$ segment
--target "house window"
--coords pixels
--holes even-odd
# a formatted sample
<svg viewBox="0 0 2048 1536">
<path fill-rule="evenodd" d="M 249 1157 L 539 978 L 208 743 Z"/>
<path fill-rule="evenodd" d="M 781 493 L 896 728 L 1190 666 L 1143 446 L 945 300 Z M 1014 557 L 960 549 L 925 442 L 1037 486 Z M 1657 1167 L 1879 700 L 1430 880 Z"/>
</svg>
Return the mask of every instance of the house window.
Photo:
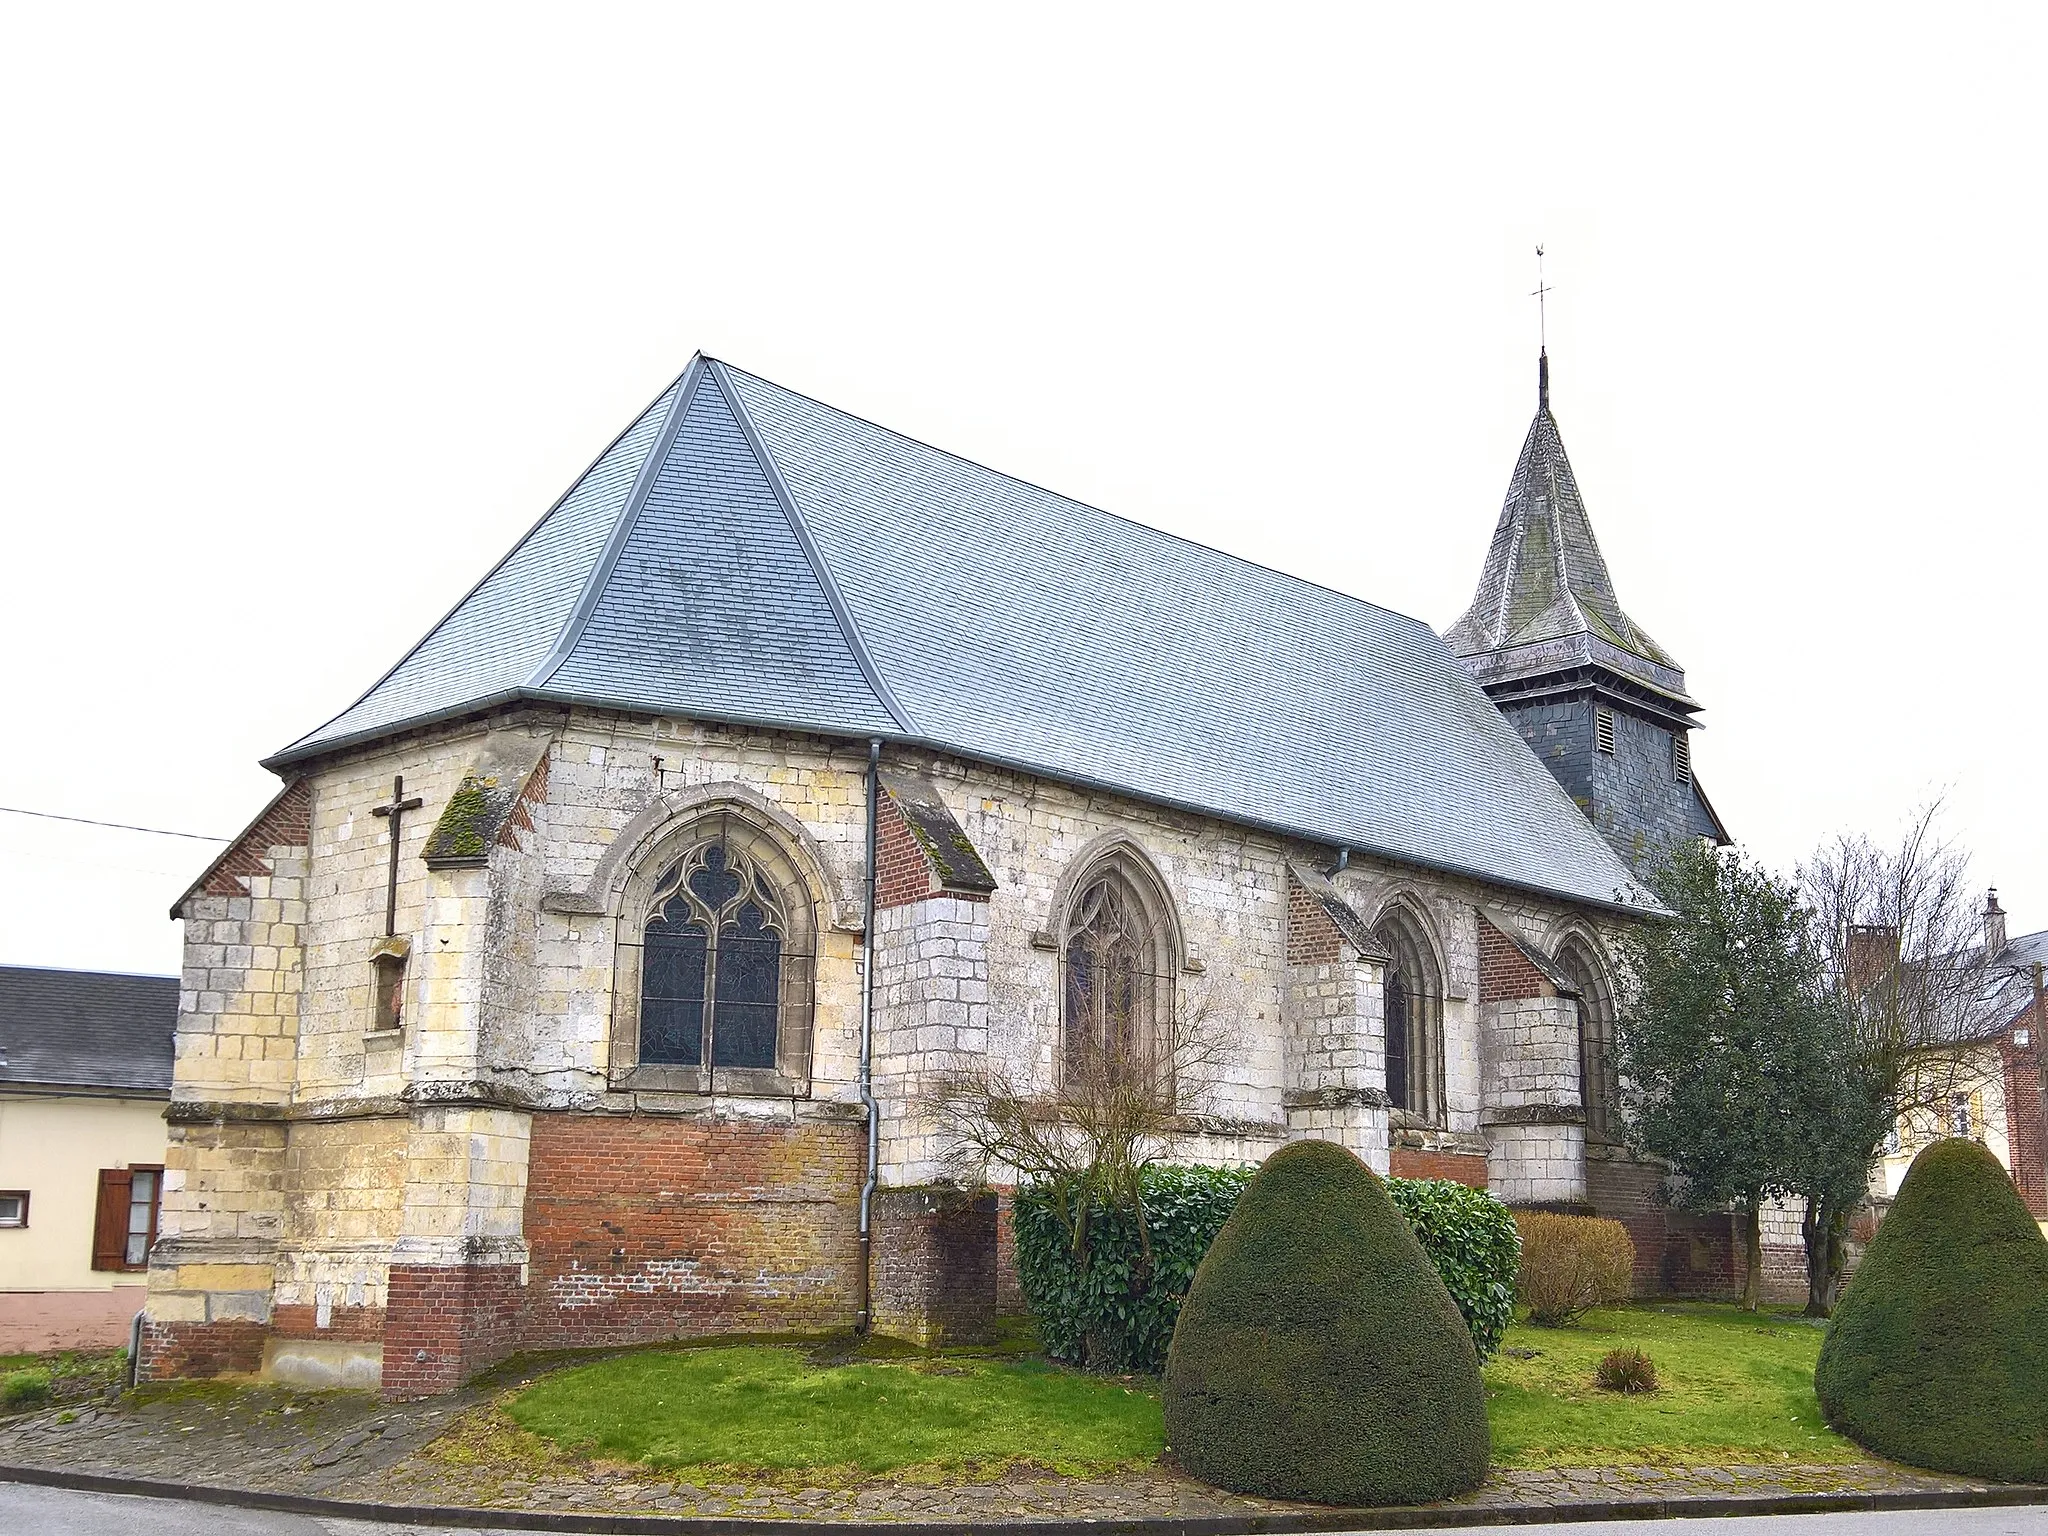
<svg viewBox="0 0 2048 1536">
<path fill-rule="evenodd" d="M 1951 1094 L 1950 1113 L 1952 1134 L 1958 1137 L 1969 1137 L 1973 1134 L 1971 1105 L 1969 1096 L 1962 1093 Z"/>
<path fill-rule="evenodd" d="M 1611 756 L 1615 754 L 1615 721 L 1613 711 L 1604 707 L 1596 707 L 1595 712 L 1596 744 L 1597 751 L 1602 754 Z"/>
<path fill-rule="evenodd" d="M 136 1166 L 132 1168 L 100 1170 L 91 1267 L 98 1270 L 139 1270 L 147 1266 L 149 1251 L 156 1238 L 160 1208 L 162 1169 L 157 1166 Z"/>
<path fill-rule="evenodd" d="M 719 839 L 705 842 L 673 865 L 657 885 L 654 904 L 645 924 L 641 996 L 640 1061 L 644 1065 L 774 1070 L 776 1064 L 788 930 L 779 894 L 752 861 Z"/>
<path fill-rule="evenodd" d="M 1620 1140 L 1620 1091 L 1615 1056 L 1615 1020 L 1611 989 L 1605 984 L 1604 973 L 1583 939 L 1573 934 L 1557 949 L 1556 962 L 1577 992 L 1581 1097 L 1586 1116 L 1588 1140 L 1610 1144 Z"/>
<path fill-rule="evenodd" d="M 0 1228 L 19 1228 L 28 1226 L 29 1191 L 0 1191 Z"/>
<path fill-rule="evenodd" d="M 1384 980 L 1386 1088 L 1391 1107 L 1435 1126 L 1444 1123 L 1443 1048 L 1441 1024 L 1442 986 L 1426 940 L 1407 912 L 1397 909 L 1384 919 L 1374 937 L 1390 958 Z"/>
<path fill-rule="evenodd" d="M 1118 849 L 1080 880 L 1068 909 L 1062 946 L 1062 1070 L 1104 1084 L 1148 1081 L 1166 1056 L 1178 960 L 1174 926 L 1165 893 L 1137 855 Z"/>
</svg>

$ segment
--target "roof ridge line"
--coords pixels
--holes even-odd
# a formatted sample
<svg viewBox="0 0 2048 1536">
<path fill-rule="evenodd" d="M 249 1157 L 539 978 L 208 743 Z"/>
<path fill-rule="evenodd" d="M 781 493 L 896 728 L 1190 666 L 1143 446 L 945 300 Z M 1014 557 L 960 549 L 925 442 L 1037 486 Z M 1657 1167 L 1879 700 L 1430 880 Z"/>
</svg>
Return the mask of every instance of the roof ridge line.
<svg viewBox="0 0 2048 1536">
<path fill-rule="evenodd" d="M 580 639 L 621 556 L 691 406 L 708 364 L 699 350 L 678 377 L 675 398 L 640 467 L 612 528 L 559 635 L 524 683 L 526 689 L 542 689 L 568 657 Z"/>
<path fill-rule="evenodd" d="M 905 734 L 915 736 L 919 734 L 910 716 L 887 683 L 866 644 L 851 611 L 777 463 L 761 437 L 738 391 L 731 385 L 726 364 L 712 357 L 705 362 L 765 475 L 837 621 L 852 657 L 877 699 Z"/>
<path fill-rule="evenodd" d="M 260 766 L 279 771 L 273 766 L 300 745 L 343 718 L 378 691 L 507 564 L 525 547 L 602 461 L 633 429 L 653 406 L 689 373 L 687 368 L 669 381 L 572 480 L 557 499 L 462 596 L 417 638 L 398 660 L 344 708 L 278 751 L 260 760 Z"/>
<path fill-rule="evenodd" d="M 1086 501 L 951 450 L 720 359 L 710 358 L 722 370 L 739 374 L 893 438 L 1017 485 L 1162 538 L 1333 596 L 1436 633 L 1434 625 L 1416 615 L 1397 610 L 1351 592 L 1324 583 Z"/>
</svg>

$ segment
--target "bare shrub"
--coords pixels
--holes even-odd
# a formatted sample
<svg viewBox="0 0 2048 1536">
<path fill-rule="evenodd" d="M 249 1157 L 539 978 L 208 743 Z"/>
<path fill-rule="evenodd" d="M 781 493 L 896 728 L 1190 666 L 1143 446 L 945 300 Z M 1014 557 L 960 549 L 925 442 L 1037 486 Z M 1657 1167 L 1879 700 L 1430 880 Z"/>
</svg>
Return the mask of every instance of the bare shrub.
<svg viewBox="0 0 2048 1536">
<path fill-rule="evenodd" d="M 1609 1351 L 1598 1364 L 1595 1375 L 1596 1386 L 1604 1390 L 1629 1394 L 1654 1393 L 1658 1385 L 1655 1366 L 1648 1354 L 1638 1348 L 1621 1347 Z"/>
<path fill-rule="evenodd" d="M 1619 1221 L 1539 1212 L 1517 1212 L 1515 1218 L 1523 1246 L 1517 1285 L 1519 1299 L 1530 1308 L 1530 1321 L 1543 1326 L 1565 1327 L 1589 1309 L 1623 1302 L 1631 1296 L 1635 1248 L 1625 1228 Z"/>
</svg>

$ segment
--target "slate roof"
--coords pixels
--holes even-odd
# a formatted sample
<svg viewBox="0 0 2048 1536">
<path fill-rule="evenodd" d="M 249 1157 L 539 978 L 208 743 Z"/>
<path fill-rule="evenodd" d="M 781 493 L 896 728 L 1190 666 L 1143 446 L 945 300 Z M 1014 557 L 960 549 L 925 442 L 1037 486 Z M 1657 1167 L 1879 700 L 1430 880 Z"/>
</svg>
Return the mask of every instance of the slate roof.
<svg viewBox="0 0 2048 1536">
<path fill-rule="evenodd" d="M 1654 904 L 1435 634 L 1421 622 L 1070 500 L 923 444 L 712 359 L 699 357 L 455 610 L 349 710 L 268 760 L 280 768 L 406 727 L 523 697 L 916 743 L 1299 836 L 1607 906 Z"/>
<path fill-rule="evenodd" d="M 168 1094 L 172 1079 L 173 1037 L 178 1014 L 180 983 L 177 977 L 0 966 L 0 1088 L 13 1084 Z"/>
<path fill-rule="evenodd" d="M 1675 661 L 1621 609 L 1549 404 L 1547 356 L 1539 359 L 1539 407 L 1518 457 L 1473 602 L 1443 638 L 1457 656 L 1471 658 L 1482 683 L 1495 684 L 1576 666 L 1602 666 L 1648 686 L 1689 712 L 1699 706 L 1685 693 L 1684 674 Z"/>
</svg>

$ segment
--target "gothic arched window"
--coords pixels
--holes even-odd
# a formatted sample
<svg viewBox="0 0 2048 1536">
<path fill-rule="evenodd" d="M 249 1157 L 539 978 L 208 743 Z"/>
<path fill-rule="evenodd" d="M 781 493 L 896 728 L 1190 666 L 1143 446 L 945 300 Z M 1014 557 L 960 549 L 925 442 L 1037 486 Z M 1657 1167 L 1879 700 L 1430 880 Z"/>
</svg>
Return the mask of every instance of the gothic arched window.
<svg viewBox="0 0 2048 1536">
<path fill-rule="evenodd" d="M 1163 1060 L 1170 1030 L 1177 959 L 1174 926 L 1165 896 L 1148 869 L 1134 855 L 1120 851 L 1107 856 L 1079 882 L 1067 912 L 1062 945 L 1062 1065 L 1068 1073 L 1098 1068 L 1111 1078 L 1143 1077 Z"/>
<path fill-rule="evenodd" d="M 1557 948 L 1556 963 L 1579 994 L 1577 1005 L 1579 1031 L 1581 1098 L 1586 1115 L 1588 1140 L 1613 1143 L 1621 1138 L 1619 1110 L 1620 1092 L 1615 1060 L 1615 1019 L 1611 989 L 1606 985 L 1602 969 L 1583 939 L 1572 934 Z"/>
<path fill-rule="evenodd" d="M 1442 987 L 1429 944 L 1407 912 L 1395 907 L 1382 921 L 1374 937 L 1389 957 L 1384 982 L 1386 1087 L 1391 1107 L 1434 1125 L 1445 1122 L 1443 1050 L 1441 1022 Z"/>
<path fill-rule="evenodd" d="M 718 816 L 664 842 L 656 875 L 638 907 L 637 1028 L 632 1055 L 639 1072 L 660 1072 L 663 1086 L 738 1091 L 786 1091 L 774 1078 L 804 1077 L 807 1068 L 815 925 L 811 897 L 789 861 L 763 831 L 727 816 Z"/>
</svg>

